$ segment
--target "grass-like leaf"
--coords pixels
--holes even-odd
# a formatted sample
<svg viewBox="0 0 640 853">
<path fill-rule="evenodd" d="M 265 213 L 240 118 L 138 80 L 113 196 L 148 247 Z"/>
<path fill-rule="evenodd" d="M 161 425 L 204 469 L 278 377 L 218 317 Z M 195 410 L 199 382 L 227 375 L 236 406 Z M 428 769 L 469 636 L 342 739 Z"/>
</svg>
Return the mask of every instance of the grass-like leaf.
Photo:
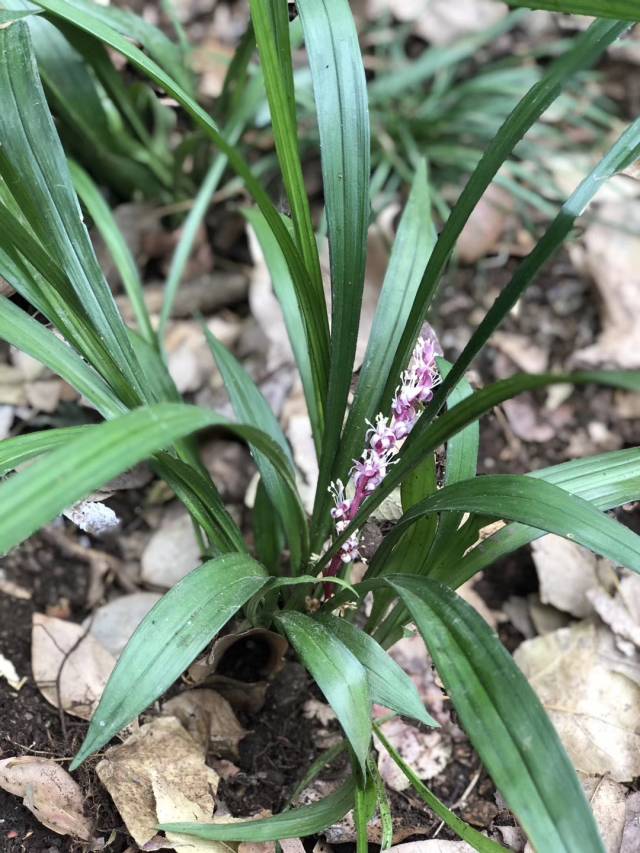
<svg viewBox="0 0 640 853">
<path fill-rule="evenodd" d="M 213 412 L 182 404 L 160 404 L 138 410 L 84 431 L 78 438 L 33 464 L 25 471 L 0 484 L 0 553 L 5 553 L 59 513 L 117 475 L 160 450 L 170 447 L 180 438 L 207 427 L 223 427 L 254 445 L 267 455 L 292 490 L 296 489 L 281 450 L 266 434 L 250 426 L 234 424 Z"/>
<path fill-rule="evenodd" d="M 145 395 L 125 326 L 118 312 L 111 292 L 98 265 L 88 234 L 83 222 L 64 153 L 47 106 L 32 50 L 28 26 L 23 20 L 0 29 L 0 51 L 6 60 L 0 65 L 0 90 L 2 97 L 0 112 L 0 172 L 27 222 L 49 258 L 62 269 L 88 316 L 93 327 L 113 355 L 116 383 L 120 372 L 130 388 L 135 390 L 141 400 L 145 400 Z"/>
<path fill-rule="evenodd" d="M 434 402 L 434 410 L 464 374 L 464 372 L 489 339 L 491 335 L 535 278 L 545 264 L 559 248 L 573 229 L 576 220 L 590 204 L 598 192 L 609 179 L 636 161 L 640 155 L 640 119 L 636 119 L 622 134 L 596 166 L 585 178 L 564 204 L 557 216 L 530 254 L 522 262 L 510 282 L 501 292 L 445 378 Z M 417 426 L 416 434 L 427 427 L 428 418 Z"/>
<path fill-rule="evenodd" d="M 217 841 L 276 841 L 292 838 L 304 837 L 320 832 L 341 819 L 354 805 L 355 786 L 352 777 L 339 789 L 321 800 L 310 805 L 292 809 L 272 817 L 231 823 L 206 824 L 188 823 L 161 824 L 158 828 L 167 831 L 184 833 L 200 838 Z"/>
<path fill-rule="evenodd" d="M 294 648 L 322 691 L 338 717 L 364 776 L 366 772 L 366 762 L 371 740 L 371 702 L 366 671 L 356 656 L 323 624 L 302 614 L 289 611 L 277 615 L 277 622 L 281 625 Z"/>
<path fill-rule="evenodd" d="M 640 0 L 505 0 L 511 6 L 528 8 L 534 10 L 544 10 L 552 12 L 585 15 L 603 18 L 612 18 L 629 21 L 640 21 Z"/>
<path fill-rule="evenodd" d="M 430 651 L 436 667 L 466 731 L 498 788 L 515 814 L 535 849 L 551 853 L 603 853 L 604 849 L 594 820 L 575 772 L 557 734 L 534 692 L 504 647 L 475 610 L 450 589 L 436 582 L 412 577 L 395 577 L 393 584 L 407 606 Z"/>
<path fill-rule="evenodd" d="M 90 755 L 101 747 L 145 709 L 172 684 L 242 605 L 263 586 L 267 579 L 265 570 L 247 555 L 230 554 L 211 560 L 188 574 L 157 603 L 139 625 L 120 656 L 91 721 L 86 737 L 71 766 L 74 770 Z"/>
<path fill-rule="evenodd" d="M 367 672 L 371 700 L 403 715 L 411 717 L 429 726 L 438 727 L 439 725 L 426 711 L 414 683 L 395 661 L 365 632 L 344 619 L 329 615 L 321 615 L 317 620 L 342 642 L 360 662 Z"/>
<path fill-rule="evenodd" d="M 93 403 L 101 414 L 108 417 L 124 413 L 125 408 L 98 373 L 72 349 L 63 342 L 50 330 L 29 315 L 6 297 L 0 297 L 0 339 L 18 348 L 48 367 Z"/>
<path fill-rule="evenodd" d="M 316 564 L 319 570 L 327 563 L 353 530 L 361 526 L 364 521 L 382 502 L 414 469 L 428 454 L 433 452 L 462 429 L 504 401 L 524 392 L 556 384 L 577 384 L 594 383 L 636 391 L 640 391 L 640 371 L 594 371 L 569 374 L 519 374 L 478 391 L 462 401 L 438 418 L 415 442 L 407 443 L 399 455 L 397 464 L 391 468 L 383 482 L 367 500 L 346 530 L 335 539 L 331 547 Z"/>
<path fill-rule="evenodd" d="M 324 516 L 323 507 L 343 424 L 355 353 L 365 273 L 369 210 L 370 135 L 365 75 L 354 20 L 347 0 L 300 0 L 297 5 L 302 23 L 311 72 L 320 138 L 323 181 L 330 257 L 332 300 L 331 355 L 326 405 L 325 428 L 320 464 L 315 517 Z"/>
<path fill-rule="evenodd" d="M 314 289 L 317 309 L 326 322 L 325 332 L 328 343 L 329 332 L 326 306 L 318 251 L 302 169 L 300 156 L 289 26 L 288 0 L 251 0 L 250 5 L 254 31 L 259 52 L 271 117 L 275 146 L 290 206 L 297 244 L 302 254 L 309 277 Z M 327 376 L 320 387 L 324 388 Z"/>
<path fill-rule="evenodd" d="M 390 535 L 394 537 L 400 535 L 403 529 L 429 513 L 444 511 L 472 512 L 481 515 L 515 521 L 574 541 L 595 552 L 609 558 L 620 565 L 640 573 L 640 536 L 595 508 L 587 501 L 549 482 L 521 475 L 489 475 L 449 485 L 418 504 L 402 517 Z"/>
<path fill-rule="evenodd" d="M 269 435 L 278 446 L 289 463 L 291 480 L 295 480 L 295 470 L 290 448 L 282 429 L 266 400 L 244 368 L 235 358 L 204 326 L 204 332 L 230 398 L 236 416 L 242 422 L 254 426 Z M 270 500 L 280 516 L 291 551 L 292 566 L 297 571 L 308 553 L 308 529 L 306 516 L 297 494 L 282 478 L 269 459 L 257 447 L 252 447 L 254 458 Z"/>
<path fill-rule="evenodd" d="M 406 363 L 453 249 L 471 213 L 500 168 L 526 133 L 558 96 L 575 73 L 591 66 L 606 49 L 624 32 L 628 25 L 617 22 L 597 21 L 577 39 L 570 51 L 555 62 L 540 81 L 536 83 L 518 105 L 495 135 L 457 201 L 434 248 L 417 293 L 400 343 L 398 347 L 384 397 L 390 399 L 398 377 Z"/>
<path fill-rule="evenodd" d="M 144 300 L 143 287 L 135 260 L 127 243 L 110 209 L 100 191 L 87 172 L 75 162 L 70 161 L 69 165 L 74 187 L 106 244 L 120 276 L 138 323 L 139 331 L 148 343 L 155 345 L 156 338 Z"/>
<path fill-rule="evenodd" d="M 267 221 L 282 250 L 294 281 L 296 296 L 299 302 L 308 336 L 310 356 L 315 382 L 320 381 L 329 359 L 326 337 L 323 332 L 326 318 L 321 317 L 318 313 L 313 290 L 308 278 L 304 261 L 273 203 L 241 154 L 225 137 L 211 117 L 193 98 L 178 81 L 168 74 L 154 61 L 135 46 L 107 21 L 104 15 L 96 13 L 93 5 L 81 4 L 82 0 L 42 0 L 37 4 L 47 11 L 47 17 L 63 21 L 78 29 L 95 37 L 127 58 L 132 65 L 155 83 L 178 102 L 227 158 L 230 166 L 242 179 Z"/>
<path fill-rule="evenodd" d="M 412 787 L 434 813 L 463 840 L 469 844 L 480 853 L 497 853 L 506 849 L 476 830 L 456 815 L 429 790 L 384 735 L 379 726 L 374 725 L 375 734 L 391 757 L 410 782 Z"/>
<path fill-rule="evenodd" d="M 324 420 L 324 403 L 320 396 L 320 387 L 314 380 L 304 321 L 295 292 L 295 286 L 284 256 L 280 247 L 263 215 L 257 210 L 244 210 L 244 215 L 251 226 L 260 245 L 271 278 L 273 289 L 282 311 L 288 337 L 301 378 L 317 455 L 320 451 Z"/>
<path fill-rule="evenodd" d="M 599 510 L 604 511 L 640 499 L 640 448 L 633 448 L 568 462 L 526 474 L 531 478 L 540 479 L 553 484 L 587 501 Z M 460 559 L 438 566 L 430 575 L 435 579 L 443 581 L 456 588 L 496 560 L 546 534 L 536 528 L 513 522 L 478 544 Z"/>
</svg>

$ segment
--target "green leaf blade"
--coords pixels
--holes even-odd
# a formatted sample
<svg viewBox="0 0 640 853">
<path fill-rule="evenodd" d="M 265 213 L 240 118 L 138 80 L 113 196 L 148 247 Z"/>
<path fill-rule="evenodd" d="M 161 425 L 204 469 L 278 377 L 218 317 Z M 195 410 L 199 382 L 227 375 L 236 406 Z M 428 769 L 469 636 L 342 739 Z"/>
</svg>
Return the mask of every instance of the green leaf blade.
<svg viewBox="0 0 640 853">
<path fill-rule="evenodd" d="M 324 503 L 342 428 L 354 361 L 365 274 L 369 209 L 370 135 L 365 74 L 353 17 L 347 0 L 300 0 L 297 6 L 301 18 L 312 77 L 320 137 L 322 170 L 330 256 L 332 299 L 331 354 L 326 409 L 325 430 L 317 495 L 323 496 L 316 505 L 318 512 Z"/>
<path fill-rule="evenodd" d="M 145 617 L 122 652 L 91 721 L 86 737 L 70 768 L 75 769 L 90 755 L 104 745 L 171 685 L 242 605 L 263 586 L 267 579 L 265 569 L 246 555 L 225 555 L 208 562 L 191 572 L 165 595 Z"/>
<path fill-rule="evenodd" d="M 304 837 L 320 832 L 340 820 L 353 807 L 355 791 L 354 779 L 350 779 L 336 791 L 319 801 L 310 805 L 296 808 L 268 818 L 231 823 L 207 824 L 186 823 L 162 824 L 158 828 L 167 831 L 178 832 L 213 841 L 276 841 L 292 838 Z"/>
<path fill-rule="evenodd" d="M 278 623 L 282 626 L 288 638 L 336 713 L 354 752 L 363 774 L 366 775 L 366 762 L 371 740 L 371 701 L 365 669 L 351 651 L 321 623 L 299 613 L 283 612 L 277 618 Z"/>
<path fill-rule="evenodd" d="M 449 588 L 430 580 L 397 576 L 392 583 L 411 613 L 426 643 L 463 724 L 490 775 L 520 822 L 535 849 L 551 853 L 603 853 L 604 848 L 578 779 L 559 738 L 534 692 L 508 653 L 478 614 Z"/>
<path fill-rule="evenodd" d="M 372 701 L 403 715 L 411 717 L 431 727 L 439 727 L 439 723 L 430 716 L 426 711 L 414 683 L 395 661 L 365 632 L 343 619 L 328 614 L 318 617 L 318 621 L 322 624 L 344 644 L 360 662 L 366 670 Z"/>
</svg>

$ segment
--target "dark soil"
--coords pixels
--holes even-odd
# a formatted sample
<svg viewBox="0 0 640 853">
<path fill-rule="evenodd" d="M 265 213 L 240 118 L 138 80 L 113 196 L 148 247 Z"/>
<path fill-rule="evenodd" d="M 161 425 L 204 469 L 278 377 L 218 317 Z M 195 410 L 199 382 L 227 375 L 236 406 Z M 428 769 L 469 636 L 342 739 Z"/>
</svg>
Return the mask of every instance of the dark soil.
<svg viewBox="0 0 640 853">
<path fill-rule="evenodd" d="M 34 684 L 31 674 L 31 619 L 34 612 L 50 612 L 59 616 L 65 611 L 74 618 L 83 618 L 87 584 L 87 565 L 60 552 L 45 532 L 35 536 L 2 561 L 2 568 L 8 579 L 32 591 L 31 600 L 20 600 L 0 592 L 0 652 L 13 662 L 19 675 L 28 678 L 18 693 L 0 678 L 0 759 L 24 754 L 69 762 L 83 739 L 88 724 L 67 715 L 62 715 L 44 699 Z M 44 828 L 18 798 L 0 790 L 0 851 L 6 853 L 53 853 L 59 851 L 78 853 L 87 847 Z M 94 819 L 96 836 L 123 827 L 108 795 L 87 763 L 74 775 L 86 797 L 85 813 Z M 108 849 L 116 853 L 127 849 L 126 836 L 120 831 Z"/>
</svg>

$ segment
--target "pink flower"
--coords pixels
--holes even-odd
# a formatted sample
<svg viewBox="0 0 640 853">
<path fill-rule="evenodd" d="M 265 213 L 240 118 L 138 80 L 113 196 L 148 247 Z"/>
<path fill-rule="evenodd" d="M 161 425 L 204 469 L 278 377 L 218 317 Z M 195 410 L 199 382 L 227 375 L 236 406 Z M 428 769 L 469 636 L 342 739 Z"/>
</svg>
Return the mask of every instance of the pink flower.
<svg viewBox="0 0 640 853">
<path fill-rule="evenodd" d="M 370 448 L 379 455 L 384 455 L 395 449 L 397 443 L 397 439 L 394 432 L 388 424 L 388 419 L 380 414 L 376 417 L 376 425 L 368 431 L 367 437 Z"/>
<path fill-rule="evenodd" d="M 384 479 L 390 465 L 400 449 L 401 443 L 411 431 L 421 414 L 425 404 L 433 399 L 433 389 L 440 381 L 436 360 L 434 340 L 420 338 L 414 348 L 408 368 L 401 374 L 401 382 L 392 401 L 390 418 L 378 413 L 375 421 L 366 434 L 367 446 L 359 460 L 355 461 L 350 476 L 355 493 L 352 499 L 346 498 L 346 488 L 340 480 L 331 484 L 330 489 L 335 505 L 331 512 L 338 534 L 344 532 L 367 496 L 377 488 Z M 357 530 L 345 541 L 327 569 L 326 577 L 337 576 L 341 564 L 352 562 L 359 557 L 359 535 Z M 334 584 L 325 583 L 325 596 L 331 596 Z"/>
<path fill-rule="evenodd" d="M 360 460 L 355 462 L 353 477 L 356 489 L 371 492 L 380 484 L 386 475 L 387 467 L 387 461 L 385 457 L 378 454 L 375 450 L 368 448 L 364 452 Z"/>
<path fill-rule="evenodd" d="M 346 498 L 344 485 L 341 480 L 338 480 L 330 485 L 330 489 L 335 505 L 330 512 L 332 518 L 336 521 L 347 518 L 351 507 L 351 501 Z"/>
</svg>

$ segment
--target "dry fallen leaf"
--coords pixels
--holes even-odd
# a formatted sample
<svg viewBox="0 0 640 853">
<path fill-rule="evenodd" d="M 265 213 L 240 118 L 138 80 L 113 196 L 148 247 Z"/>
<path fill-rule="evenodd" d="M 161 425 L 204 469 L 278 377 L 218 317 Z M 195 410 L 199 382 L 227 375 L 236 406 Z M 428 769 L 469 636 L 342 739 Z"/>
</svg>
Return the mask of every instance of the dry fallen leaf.
<svg viewBox="0 0 640 853">
<path fill-rule="evenodd" d="M 33 617 L 32 630 L 32 668 L 34 681 L 45 698 L 56 707 L 60 707 L 68 713 L 89 720 L 101 696 L 115 663 L 115 658 L 81 625 L 36 613 Z"/>
<path fill-rule="evenodd" d="M 401 756 L 413 769 L 420 779 L 428 780 L 436 776 L 444 770 L 452 754 L 451 743 L 443 732 L 439 730 L 424 732 L 399 718 L 394 718 L 381 726 L 383 733 Z M 410 788 L 410 782 L 383 747 L 379 749 L 378 768 L 383 779 L 388 787 L 396 791 L 403 791 Z"/>
<path fill-rule="evenodd" d="M 623 203 L 607 203 L 599 208 L 597 221 L 592 222 L 585 231 L 583 265 L 593 278 L 602 300 L 602 320 L 604 331 L 594 345 L 575 354 L 578 360 L 592 364 L 612 364 L 617 367 L 631 369 L 640 367 L 640 290 L 637 277 L 640 266 L 640 200 L 628 200 Z"/>
<path fill-rule="evenodd" d="M 581 781 L 600 831 L 607 853 L 619 853 L 625 824 L 627 789 L 622 785 L 608 778 L 586 777 L 581 777 Z"/>
<path fill-rule="evenodd" d="M 195 535 L 191 518 L 185 509 L 171 507 L 164 515 L 158 528 L 151 537 L 142 555 L 142 581 L 164 588 L 171 588 L 189 572 L 201 563 L 200 550 Z"/>
<path fill-rule="evenodd" d="M 616 591 L 615 595 L 610 595 L 602 586 L 588 591 L 587 596 L 603 622 L 609 626 L 618 639 L 628 641 L 640 649 L 640 576 L 629 574 L 622 578 Z"/>
<path fill-rule="evenodd" d="M 240 724 L 228 701 L 214 690 L 204 689 L 191 689 L 183 692 L 164 703 L 163 713 L 177 718 L 197 743 L 199 743 L 205 753 L 210 747 L 216 755 L 230 755 L 237 758 L 239 742 L 249 733 Z"/>
<path fill-rule="evenodd" d="M 618 853 L 636 853 L 640 848 L 640 792 L 635 792 L 628 797 L 626 801 L 625 820 L 625 825 L 620 847 Z"/>
<path fill-rule="evenodd" d="M 467 35 L 480 31 L 493 25 L 507 14 L 507 7 L 496 0 L 458 0 L 455 4 L 447 0 L 368 0 L 368 18 L 373 20 L 390 10 L 398 20 L 412 24 L 416 33 L 434 44 L 440 45 L 449 44 Z"/>
<path fill-rule="evenodd" d="M 533 373 L 544 372 L 548 366 L 549 353 L 537 344 L 528 336 L 500 331 L 495 331 L 491 338 L 490 344 L 505 354 L 523 371 Z"/>
<path fill-rule="evenodd" d="M 150 776 L 158 823 L 199 822 L 208 823 L 211 818 L 211 812 L 185 795 L 178 786 L 170 783 L 157 772 L 152 772 Z M 229 845 L 222 842 L 208 841 L 181 833 L 167 832 L 165 836 L 175 850 L 191 853 L 229 853 Z"/>
<path fill-rule="evenodd" d="M 590 621 L 584 621 L 539 638 L 526 641 L 516 650 L 514 657 L 518 665 L 533 686 L 551 718 L 576 768 L 586 775 L 609 775 L 616 781 L 629 781 L 640 774 L 640 686 L 623 673 L 639 666 L 619 651 L 609 630 Z"/>
<path fill-rule="evenodd" d="M 23 803 L 34 815 L 40 823 L 59 834 L 72 836 L 88 841 L 91 837 L 91 822 L 83 813 L 83 793 L 77 784 L 68 773 L 53 760 L 28 756 L 7 758 L 0 760 L 0 787 L 11 794 L 22 797 Z"/>
<path fill-rule="evenodd" d="M 507 227 L 513 206 L 513 200 L 512 196 L 496 184 L 491 184 L 482 197 L 469 218 L 461 234 L 457 244 L 457 250 L 461 261 L 466 264 L 472 264 L 489 254 L 498 252 L 500 241 Z M 446 6 L 450 9 L 460 5 L 461 0 L 456 5 L 446 2 Z M 479 0 L 471 0 L 475 5 Z"/>
<path fill-rule="evenodd" d="M 547 604 L 580 618 L 593 614 L 593 605 L 587 595 L 588 591 L 610 582 L 613 569 L 609 561 L 598 557 L 586 548 L 554 534 L 550 534 L 532 542 L 532 554 L 540 584 L 540 599 L 543 604 Z"/>
<path fill-rule="evenodd" d="M 97 774 L 111 796 L 130 833 L 139 845 L 143 845 L 154 837 L 158 821 L 153 786 L 154 779 L 162 780 L 163 805 L 167 805 L 172 792 L 182 805 L 184 796 L 191 803 L 194 813 L 210 820 L 214 809 L 214 797 L 217 790 L 218 776 L 213 770 L 205 765 L 203 751 L 175 717 L 160 717 L 142 726 L 121 745 L 109 749 L 96 768 Z"/>
</svg>

